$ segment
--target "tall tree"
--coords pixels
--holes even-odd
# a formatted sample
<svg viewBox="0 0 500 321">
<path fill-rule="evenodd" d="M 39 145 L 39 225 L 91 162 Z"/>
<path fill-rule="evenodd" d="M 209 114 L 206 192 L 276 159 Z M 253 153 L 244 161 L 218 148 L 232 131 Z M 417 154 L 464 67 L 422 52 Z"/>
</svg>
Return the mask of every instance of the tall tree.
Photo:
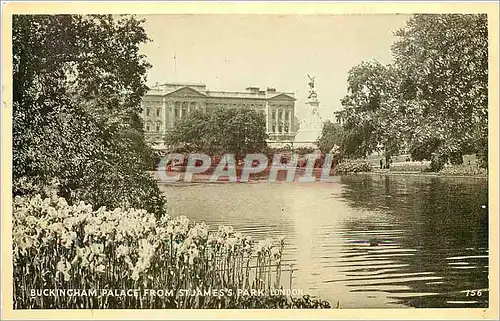
<svg viewBox="0 0 500 321">
<path fill-rule="evenodd" d="M 348 93 L 341 101 L 343 108 L 335 115 L 343 121 L 344 137 L 344 150 L 347 156 L 358 157 L 365 157 L 377 149 L 384 149 L 387 160 L 399 151 L 404 143 L 402 133 L 406 131 L 406 126 L 401 115 L 407 111 L 399 102 L 398 92 L 399 80 L 396 72 L 392 66 L 385 66 L 376 61 L 372 62 L 364 62 L 352 68 L 348 75 Z"/>
<path fill-rule="evenodd" d="M 414 101 L 419 110 L 412 116 L 418 121 L 411 138 L 412 149 L 424 156 L 429 157 L 431 153 L 436 153 L 457 163 L 462 163 L 462 154 L 476 152 L 486 163 L 488 151 L 488 41 L 487 15 L 483 14 L 416 14 L 408 21 L 406 27 L 395 33 L 399 38 L 392 47 L 396 65 L 401 74 L 403 86 L 402 90 L 405 99 Z"/>
<path fill-rule="evenodd" d="M 164 201 L 155 183 L 144 171 L 150 167 L 148 161 L 152 159 L 152 151 L 145 145 L 142 128 L 140 100 L 147 89 L 145 84 L 146 72 L 150 66 L 139 52 L 139 46 L 148 40 L 140 21 L 131 16 L 91 15 L 18 15 L 13 17 L 13 136 L 14 194 L 27 193 L 29 185 L 44 186 L 55 179 L 59 180 L 59 193 L 70 201 L 84 200 L 98 206 L 105 205 L 111 207 L 126 205 L 143 208 L 159 214 L 163 209 Z"/>
</svg>

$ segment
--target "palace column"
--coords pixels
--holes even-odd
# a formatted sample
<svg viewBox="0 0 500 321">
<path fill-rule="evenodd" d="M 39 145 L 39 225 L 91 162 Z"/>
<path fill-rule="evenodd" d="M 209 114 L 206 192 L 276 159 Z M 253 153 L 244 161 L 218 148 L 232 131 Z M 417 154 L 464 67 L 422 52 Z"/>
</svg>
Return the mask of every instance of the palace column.
<svg viewBox="0 0 500 321">
<path fill-rule="evenodd" d="M 270 113 L 269 105 L 266 101 L 265 107 L 266 123 L 266 133 L 269 133 L 270 129 L 271 114 Z"/>
<path fill-rule="evenodd" d="M 283 108 L 281 108 L 282 120 L 282 133 L 285 133 L 285 109 Z"/>
<path fill-rule="evenodd" d="M 291 117 L 292 112 L 291 108 L 286 109 L 288 110 L 288 133 L 291 133 L 292 131 L 292 115 Z"/>
<path fill-rule="evenodd" d="M 166 98 L 161 99 L 163 100 L 162 109 L 163 107 L 163 119 L 162 124 L 163 130 L 162 128 L 162 133 L 165 134 L 167 129 L 167 103 L 165 99 Z"/>
<path fill-rule="evenodd" d="M 171 112 L 170 123 L 170 128 L 173 128 L 174 127 L 175 115 L 175 110 L 176 102 L 174 102 L 176 101 L 172 102 L 170 108 Z"/>
</svg>

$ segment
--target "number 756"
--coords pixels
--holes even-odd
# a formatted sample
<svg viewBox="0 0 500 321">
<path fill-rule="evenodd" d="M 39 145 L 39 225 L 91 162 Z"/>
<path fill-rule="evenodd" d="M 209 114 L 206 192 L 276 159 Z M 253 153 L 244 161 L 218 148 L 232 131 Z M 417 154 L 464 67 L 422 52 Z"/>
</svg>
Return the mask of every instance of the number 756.
<svg viewBox="0 0 500 321">
<path fill-rule="evenodd" d="M 482 296 L 482 290 L 467 290 L 466 292 L 466 296 L 472 296 L 470 297 L 478 296 L 478 297 Z"/>
</svg>

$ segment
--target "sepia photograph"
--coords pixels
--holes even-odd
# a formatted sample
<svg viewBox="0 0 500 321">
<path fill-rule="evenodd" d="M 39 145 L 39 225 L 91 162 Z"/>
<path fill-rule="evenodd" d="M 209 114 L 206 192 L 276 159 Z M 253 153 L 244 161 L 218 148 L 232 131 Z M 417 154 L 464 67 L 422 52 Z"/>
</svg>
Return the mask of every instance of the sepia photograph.
<svg viewBox="0 0 500 321">
<path fill-rule="evenodd" d="M 2 46 L 9 42 L 8 63 L 3 64 L 2 106 L 2 137 L 2 176 L 2 225 L 8 221 L 8 244 L 3 244 L 2 273 L 11 283 L 7 292 L 2 285 L 2 300 L 15 312 L 56 310 L 308 310 L 332 311 L 434 309 L 463 311 L 462 317 L 498 317 L 497 261 L 498 201 L 492 191 L 498 190 L 498 169 L 498 118 L 498 69 L 492 74 L 492 56 L 498 68 L 498 29 L 492 46 L 492 24 L 498 28 L 498 17 L 487 10 L 438 12 L 413 11 L 375 12 L 246 12 L 91 11 L 14 12 L 9 15 L 9 31 L 3 31 Z"/>
</svg>

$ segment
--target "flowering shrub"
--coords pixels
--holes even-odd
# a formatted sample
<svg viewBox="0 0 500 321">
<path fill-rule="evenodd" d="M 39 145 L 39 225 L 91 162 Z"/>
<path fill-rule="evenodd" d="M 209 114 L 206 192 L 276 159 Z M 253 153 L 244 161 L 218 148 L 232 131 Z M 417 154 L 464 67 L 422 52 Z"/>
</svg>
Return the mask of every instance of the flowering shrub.
<svg viewBox="0 0 500 321">
<path fill-rule="evenodd" d="M 454 165 L 448 166 L 443 168 L 439 173 L 445 175 L 451 175 L 472 176 L 485 176 L 489 175 L 487 169 L 483 168 L 476 164 L 464 164 L 460 165 Z"/>
<path fill-rule="evenodd" d="M 231 227 L 220 227 L 217 232 L 209 232 L 208 226 L 203 223 L 195 225 L 184 216 L 171 218 L 167 216 L 157 219 L 154 215 L 143 210 L 129 209 L 108 210 L 103 207 L 95 212 L 89 204 L 68 205 L 65 199 L 56 197 L 43 199 L 38 195 L 32 198 L 14 197 L 13 219 L 14 308 L 188 308 L 257 307 L 261 304 L 274 304 L 279 306 L 284 299 L 288 307 L 293 307 L 302 302 L 286 297 L 278 297 L 253 299 L 236 295 L 228 296 L 196 296 L 182 295 L 182 290 L 209 291 L 215 289 L 226 289 L 235 293 L 239 290 L 258 290 L 269 291 L 280 286 L 281 260 L 284 244 L 283 238 L 277 244 L 269 239 L 256 243 L 252 239 L 234 231 Z M 94 297 L 74 296 L 34 296 L 29 293 L 35 289 L 171 289 L 173 294 L 165 297 L 153 296 L 98 296 Z M 309 300 L 310 307 L 324 307 L 317 302 Z"/>
<path fill-rule="evenodd" d="M 419 172 L 426 171 L 430 170 L 429 162 L 407 162 L 403 163 L 395 163 L 391 165 L 389 169 L 390 171 L 401 172 Z"/>
<path fill-rule="evenodd" d="M 370 172 L 372 169 L 372 165 L 366 161 L 364 160 L 345 160 L 341 162 L 335 167 L 335 172 L 338 174 L 344 174 L 356 172 Z"/>
</svg>

